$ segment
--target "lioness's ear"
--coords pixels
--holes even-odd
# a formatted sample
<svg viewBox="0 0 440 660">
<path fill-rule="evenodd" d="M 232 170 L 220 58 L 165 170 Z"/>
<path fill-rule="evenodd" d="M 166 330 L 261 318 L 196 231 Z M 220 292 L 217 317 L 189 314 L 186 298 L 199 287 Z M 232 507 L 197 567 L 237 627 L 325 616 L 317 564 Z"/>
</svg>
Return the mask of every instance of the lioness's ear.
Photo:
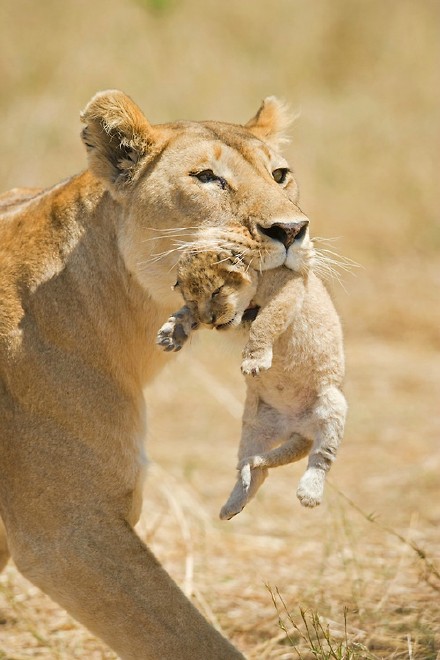
<svg viewBox="0 0 440 660">
<path fill-rule="evenodd" d="M 145 156 L 152 141 L 152 128 L 139 108 L 129 97 L 119 90 L 111 90 L 97 93 L 90 101 L 81 114 L 81 119 L 86 125 L 81 134 L 82 139 L 87 149 L 89 166 L 93 173 L 112 187 L 119 188 L 123 185 L 132 182 L 136 174 L 138 162 Z"/>
<path fill-rule="evenodd" d="M 278 149 L 282 143 L 288 141 L 286 134 L 287 129 L 289 128 L 295 117 L 290 114 L 286 105 L 274 96 L 270 96 L 264 99 L 256 115 L 250 120 L 245 125 L 255 136 L 266 142 L 275 149 Z"/>
</svg>

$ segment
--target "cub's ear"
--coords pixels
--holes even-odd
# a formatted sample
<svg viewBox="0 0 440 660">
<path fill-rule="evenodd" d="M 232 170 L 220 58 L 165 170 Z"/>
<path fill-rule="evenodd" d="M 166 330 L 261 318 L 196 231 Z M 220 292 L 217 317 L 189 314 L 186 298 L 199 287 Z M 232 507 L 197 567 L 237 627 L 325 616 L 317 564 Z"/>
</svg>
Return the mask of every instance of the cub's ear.
<svg viewBox="0 0 440 660">
<path fill-rule="evenodd" d="M 296 117 L 290 114 L 286 104 L 281 101 L 274 96 L 269 96 L 264 99 L 256 115 L 244 125 L 257 137 L 266 142 L 275 149 L 279 149 L 283 143 L 288 142 L 288 138 L 286 132 Z"/>
<path fill-rule="evenodd" d="M 247 283 L 251 283 L 252 281 L 251 275 L 249 273 L 245 268 L 244 264 L 240 261 L 227 259 L 229 260 L 225 262 L 225 266 L 228 273 L 229 278 L 234 281 L 235 285 L 241 285 Z"/>
<path fill-rule="evenodd" d="M 153 142 L 153 130 L 141 111 L 129 97 L 119 90 L 108 90 L 96 94 L 81 113 L 81 121 L 86 124 L 81 136 L 87 150 L 90 170 L 99 178 L 115 191 L 131 183 L 136 177 L 139 162 L 147 153 Z"/>
</svg>

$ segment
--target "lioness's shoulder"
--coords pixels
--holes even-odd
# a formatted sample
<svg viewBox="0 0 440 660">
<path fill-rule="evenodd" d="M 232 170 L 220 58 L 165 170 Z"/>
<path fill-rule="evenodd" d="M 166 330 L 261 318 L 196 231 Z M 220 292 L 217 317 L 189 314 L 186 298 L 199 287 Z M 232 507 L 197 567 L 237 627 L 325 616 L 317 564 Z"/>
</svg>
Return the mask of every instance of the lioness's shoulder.
<svg viewBox="0 0 440 660">
<path fill-rule="evenodd" d="M 93 196 L 97 185 L 102 192 L 102 186 L 87 172 L 46 190 L 23 188 L 17 188 L 0 195 L 0 337 L 15 328 L 22 315 L 22 297 L 61 270 L 69 253 L 79 239 L 85 223 L 85 218 L 90 212 L 86 207 L 86 200 Z"/>
</svg>

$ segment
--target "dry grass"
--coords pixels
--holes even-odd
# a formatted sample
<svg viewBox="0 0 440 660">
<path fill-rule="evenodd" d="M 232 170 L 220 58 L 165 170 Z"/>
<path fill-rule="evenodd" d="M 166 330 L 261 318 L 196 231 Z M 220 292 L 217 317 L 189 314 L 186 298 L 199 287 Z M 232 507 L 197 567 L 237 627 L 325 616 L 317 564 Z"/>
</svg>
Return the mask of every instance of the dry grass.
<svg viewBox="0 0 440 660">
<path fill-rule="evenodd" d="M 153 461 L 146 487 L 146 503 L 139 531 L 198 607 L 252 659 L 329 658 L 437 659 L 440 647 L 439 540 L 440 324 L 438 251 L 440 243 L 435 165 L 439 140 L 438 3 L 433 0 L 357 0 L 278 0 L 271 4 L 258 0 L 230 3 L 160 0 L 116 1 L 1 0 L 0 9 L 1 140 L 0 187 L 48 185 L 84 167 L 85 159 L 79 139 L 78 111 L 98 88 L 119 87 L 133 95 L 154 122 L 183 117 L 235 120 L 251 117 L 263 95 L 277 93 L 302 112 L 288 154 L 301 180 L 303 208 L 312 219 L 314 235 L 341 237 L 334 248 L 362 264 L 353 277 L 344 275 L 345 292 L 336 285 L 333 291 L 343 318 L 347 341 L 349 419 L 345 442 L 333 470 L 324 504 L 315 511 L 302 510 L 294 495 L 303 464 L 275 470 L 254 501 L 234 520 L 222 524 L 216 516 L 232 485 L 243 395 L 239 341 L 206 333 L 184 349 L 148 394 L 150 422 L 148 448 Z M 19 575 L 11 563 L 0 577 L 0 658 L 113 658 L 104 646 Z"/>
</svg>

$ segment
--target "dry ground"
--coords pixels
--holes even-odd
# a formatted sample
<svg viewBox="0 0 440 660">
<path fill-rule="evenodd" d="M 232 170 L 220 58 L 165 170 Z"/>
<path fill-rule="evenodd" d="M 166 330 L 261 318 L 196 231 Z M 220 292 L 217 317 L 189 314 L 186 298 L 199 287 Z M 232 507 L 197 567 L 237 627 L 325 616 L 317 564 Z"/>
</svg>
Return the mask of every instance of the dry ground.
<svg viewBox="0 0 440 660">
<path fill-rule="evenodd" d="M 440 647 L 440 444 L 440 292 L 438 200 L 439 90 L 439 3 L 435 0 L 313 0 L 242 0 L 225 4 L 213 0 L 63 1 L 1 0 L 0 9 L 0 135 L 1 139 L 0 188 L 48 185 L 84 167 L 85 160 L 78 137 L 78 111 L 98 88 L 119 87 L 131 94 L 155 121 L 184 117 L 247 120 L 265 94 L 277 93 L 302 110 L 288 154 L 300 178 L 303 209 L 310 215 L 314 235 L 341 237 L 334 248 L 363 265 L 333 289 L 347 337 L 347 393 L 350 409 L 345 440 L 331 474 L 324 504 L 313 512 L 301 508 L 294 494 L 304 464 L 274 470 L 254 501 L 231 522 L 220 522 L 216 516 L 233 482 L 243 394 L 239 340 L 202 332 L 172 363 L 147 395 L 149 406 L 148 452 L 152 461 L 139 531 L 198 607 L 252 659 L 315 657 L 436 660 Z M 114 658 L 103 646 L 28 582 L 10 564 L 0 578 L 0 660 Z M 334 654 L 323 646 L 312 656 L 300 607 L 311 631 L 315 612 L 328 627 Z"/>
</svg>

